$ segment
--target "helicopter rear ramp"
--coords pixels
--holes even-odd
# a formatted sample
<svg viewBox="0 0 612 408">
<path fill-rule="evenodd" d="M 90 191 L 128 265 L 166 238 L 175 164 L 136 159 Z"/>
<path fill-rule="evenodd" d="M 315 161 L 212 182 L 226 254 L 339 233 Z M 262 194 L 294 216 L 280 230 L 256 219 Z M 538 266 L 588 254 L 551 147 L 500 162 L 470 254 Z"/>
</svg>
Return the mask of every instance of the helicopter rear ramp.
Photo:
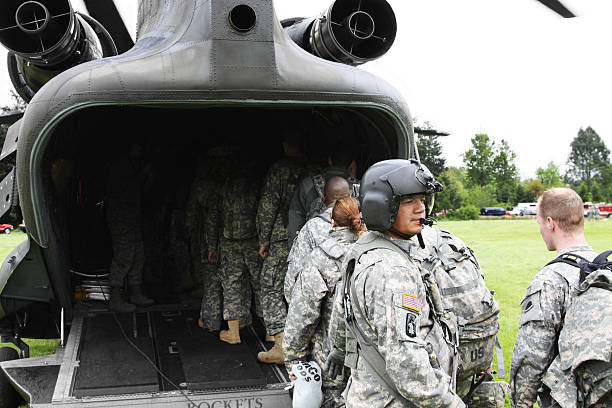
<svg viewBox="0 0 612 408">
<path fill-rule="evenodd" d="M 116 315 L 106 312 L 80 312 L 75 316 L 67 344 L 54 355 L 3 363 L 3 368 L 16 385 L 28 395 L 31 407 L 150 407 L 255 408 L 292 406 L 289 391 L 284 390 L 288 380 L 285 370 L 278 366 L 262 364 L 256 360 L 257 353 L 265 349 L 261 339 L 265 334 L 262 326 L 258 323 L 241 330 L 241 344 L 229 345 L 218 340 L 218 333 L 202 330 L 197 325 L 197 310 L 152 310 Z M 122 330 L 128 338 L 129 342 L 123 337 Z M 138 352 L 130 342 L 137 346 Z"/>
</svg>

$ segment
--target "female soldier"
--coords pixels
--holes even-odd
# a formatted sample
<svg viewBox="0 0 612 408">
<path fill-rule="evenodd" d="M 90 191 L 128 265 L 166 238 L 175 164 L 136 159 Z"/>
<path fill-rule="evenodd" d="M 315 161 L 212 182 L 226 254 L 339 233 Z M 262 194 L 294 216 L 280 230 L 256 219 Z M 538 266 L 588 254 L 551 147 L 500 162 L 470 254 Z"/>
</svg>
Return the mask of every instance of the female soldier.
<svg viewBox="0 0 612 408">
<path fill-rule="evenodd" d="M 341 264 L 350 247 L 357 239 L 360 233 L 365 230 L 358 207 L 357 200 L 349 196 L 337 201 L 332 210 L 332 229 L 328 238 L 310 253 L 309 260 L 299 276 L 293 290 L 287 317 L 283 342 L 283 349 L 285 356 L 285 364 L 289 369 L 299 361 L 314 360 L 322 367 L 329 352 L 328 330 L 332 307 L 332 301 L 336 285 L 341 276 Z M 335 379 L 323 376 L 324 408 L 338 407 L 344 404 L 341 394 L 346 384 L 346 379 Z"/>
</svg>

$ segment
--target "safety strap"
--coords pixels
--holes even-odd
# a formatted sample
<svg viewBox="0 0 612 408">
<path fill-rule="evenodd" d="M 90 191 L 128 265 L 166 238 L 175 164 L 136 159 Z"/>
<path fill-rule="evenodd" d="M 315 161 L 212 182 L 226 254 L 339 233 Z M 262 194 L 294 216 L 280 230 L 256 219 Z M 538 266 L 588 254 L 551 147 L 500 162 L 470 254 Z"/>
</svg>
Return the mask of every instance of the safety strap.
<svg viewBox="0 0 612 408">
<path fill-rule="evenodd" d="M 495 347 L 497 359 L 498 373 L 498 377 L 502 379 L 505 379 L 505 370 L 503 352 L 497 333 L 495 336 Z"/>
<path fill-rule="evenodd" d="M 319 198 L 323 197 L 324 193 L 323 189 L 325 184 L 325 179 L 323 175 L 321 174 L 316 174 L 311 177 L 316 192 Z"/>
</svg>

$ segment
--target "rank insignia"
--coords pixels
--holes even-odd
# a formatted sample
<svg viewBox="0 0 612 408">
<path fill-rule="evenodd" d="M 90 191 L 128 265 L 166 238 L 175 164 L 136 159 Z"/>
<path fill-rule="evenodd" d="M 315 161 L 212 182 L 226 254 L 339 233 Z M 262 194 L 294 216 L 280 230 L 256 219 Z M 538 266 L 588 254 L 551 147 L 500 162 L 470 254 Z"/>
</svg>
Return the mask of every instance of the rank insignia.
<svg viewBox="0 0 612 408">
<path fill-rule="evenodd" d="M 417 312 L 421 312 L 421 300 L 417 297 L 404 293 L 402 293 L 402 306 L 405 308 L 413 310 Z"/>
</svg>

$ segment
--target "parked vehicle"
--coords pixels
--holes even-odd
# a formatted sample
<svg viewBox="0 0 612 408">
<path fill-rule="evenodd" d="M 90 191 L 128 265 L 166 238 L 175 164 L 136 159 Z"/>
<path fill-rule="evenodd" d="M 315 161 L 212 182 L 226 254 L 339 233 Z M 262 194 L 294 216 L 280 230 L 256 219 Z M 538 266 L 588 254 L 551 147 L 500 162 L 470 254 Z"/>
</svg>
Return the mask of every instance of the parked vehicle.
<svg viewBox="0 0 612 408">
<path fill-rule="evenodd" d="M 483 207 L 485 208 L 481 208 L 480 213 L 482 215 L 491 215 L 495 216 L 506 215 L 506 211 L 504 208 L 500 207 Z"/>
<path fill-rule="evenodd" d="M 0 232 L 7 234 L 10 234 L 14 228 L 11 224 L 0 224 Z"/>
<path fill-rule="evenodd" d="M 516 208 L 518 208 L 522 209 L 523 213 L 523 215 L 536 215 L 536 211 L 537 203 L 519 203 Z"/>
<path fill-rule="evenodd" d="M 612 210 L 612 203 L 598 203 L 597 206 L 599 210 L 600 217 L 605 218 L 611 218 Z"/>
<path fill-rule="evenodd" d="M 523 216 L 525 215 L 525 209 L 520 207 L 515 207 L 511 210 L 506 212 L 506 215 L 510 215 Z"/>
</svg>

